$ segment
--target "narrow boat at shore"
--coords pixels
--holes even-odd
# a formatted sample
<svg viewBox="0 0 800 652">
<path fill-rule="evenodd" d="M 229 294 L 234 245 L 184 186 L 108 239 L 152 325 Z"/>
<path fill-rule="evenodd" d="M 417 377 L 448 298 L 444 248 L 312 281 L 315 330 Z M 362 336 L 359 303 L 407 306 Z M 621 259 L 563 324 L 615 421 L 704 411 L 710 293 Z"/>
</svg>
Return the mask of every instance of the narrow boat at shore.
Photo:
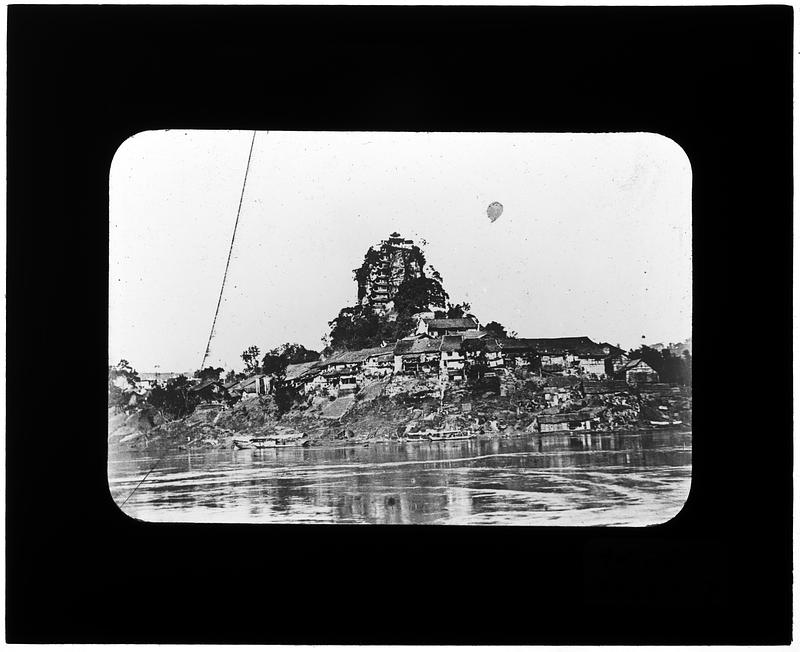
<svg viewBox="0 0 800 652">
<path fill-rule="evenodd" d="M 309 445 L 309 441 L 303 438 L 303 435 L 295 434 L 272 435 L 245 437 L 236 437 L 232 442 L 235 449 L 262 449 L 292 447 L 305 447 Z"/>
<path fill-rule="evenodd" d="M 432 431 L 429 435 L 429 439 L 432 441 L 449 441 L 466 440 L 476 438 L 477 434 L 466 431 L 458 430 L 443 430 L 441 431 Z"/>
<path fill-rule="evenodd" d="M 250 441 L 252 446 L 257 449 L 279 448 L 292 447 L 302 447 L 310 445 L 308 440 L 304 440 L 302 435 L 271 435 L 267 436 L 252 437 Z"/>
<path fill-rule="evenodd" d="M 402 441 L 406 443 L 422 442 L 426 442 L 430 441 L 428 431 L 422 431 L 420 432 L 408 432 L 402 437 Z"/>
<path fill-rule="evenodd" d="M 650 420 L 649 422 L 652 426 L 661 428 L 666 427 L 679 425 L 683 424 L 681 420 Z"/>
<path fill-rule="evenodd" d="M 427 429 L 427 430 L 416 432 L 409 432 L 404 435 L 403 440 L 407 443 L 419 442 L 467 440 L 476 438 L 478 434 L 458 429 L 440 430 Z"/>
</svg>

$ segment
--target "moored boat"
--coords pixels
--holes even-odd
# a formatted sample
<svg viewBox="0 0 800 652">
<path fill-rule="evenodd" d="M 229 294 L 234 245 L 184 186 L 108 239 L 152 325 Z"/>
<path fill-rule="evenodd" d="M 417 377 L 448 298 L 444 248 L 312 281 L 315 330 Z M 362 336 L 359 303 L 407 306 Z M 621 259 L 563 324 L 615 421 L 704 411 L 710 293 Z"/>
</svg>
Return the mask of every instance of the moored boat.
<svg viewBox="0 0 800 652">
<path fill-rule="evenodd" d="M 308 446 L 309 442 L 303 439 L 303 435 L 270 435 L 266 436 L 251 437 L 250 442 L 253 447 L 257 449 L 296 447 Z"/>
<path fill-rule="evenodd" d="M 418 442 L 425 442 L 429 441 L 429 435 L 428 431 L 422 431 L 420 432 L 410 432 L 406 433 L 403 437 L 403 441 L 407 443 Z"/>
<path fill-rule="evenodd" d="M 476 438 L 478 434 L 459 430 L 444 430 L 440 431 L 431 431 L 428 438 L 432 441 L 447 441 L 466 440 Z"/>
</svg>

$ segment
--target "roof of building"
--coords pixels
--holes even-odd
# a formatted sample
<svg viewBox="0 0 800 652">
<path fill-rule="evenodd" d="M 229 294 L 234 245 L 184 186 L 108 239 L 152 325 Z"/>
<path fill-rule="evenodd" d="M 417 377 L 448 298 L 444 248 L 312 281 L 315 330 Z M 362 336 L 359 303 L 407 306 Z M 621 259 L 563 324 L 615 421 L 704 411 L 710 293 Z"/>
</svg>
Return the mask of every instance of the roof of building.
<svg viewBox="0 0 800 652">
<path fill-rule="evenodd" d="M 341 351 L 333 354 L 325 360 L 319 362 L 319 367 L 324 368 L 336 364 L 344 364 L 348 363 L 351 357 L 352 351 Z"/>
<path fill-rule="evenodd" d="M 334 370 L 328 371 L 322 374 L 324 378 L 332 378 L 344 376 L 355 376 L 357 372 L 341 369 L 343 370 Z"/>
<path fill-rule="evenodd" d="M 219 386 L 222 385 L 221 381 L 212 379 L 209 379 L 191 387 L 187 390 L 190 392 L 198 392 L 203 390 L 211 386 L 215 385 Z"/>
<path fill-rule="evenodd" d="M 314 371 L 317 364 L 317 361 L 308 362 L 288 365 L 285 371 L 285 380 L 296 380 Z"/>
<path fill-rule="evenodd" d="M 528 338 L 499 338 L 499 342 L 503 350 L 506 350 L 510 352 L 515 351 L 523 352 L 524 351 L 528 351 L 533 352 L 537 350 L 536 340 Z"/>
<path fill-rule="evenodd" d="M 449 352 L 453 351 L 457 351 L 461 349 L 462 340 L 461 336 L 457 335 L 446 335 L 441 338 L 440 351 Z"/>
<path fill-rule="evenodd" d="M 394 346 L 392 345 L 387 345 L 372 348 L 364 350 L 364 359 L 366 360 L 372 358 L 382 359 L 386 356 L 390 356 L 393 354 Z"/>
<path fill-rule="evenodd" d="M 341 351 L 334 354 L 326 360 L 318 362 L 319 367 L 327 367 L 331 365 L 342 364 L 356 364 L 363 363 L 368 358 L 374 355 L 378 355 L 393 351 L 391 346 L 382 347 L 381 346 L 353 351 Z"/>
<path fill-rule="evenodd" d="M 415 340 L 411 338 L 405 338 L 397 341 L 393 350 L 394 355 L 401 355 L 405 354 L 410 353 L 413 346 Z"/>
<path fill-rule="evenodd" d="M 609 350 L 608 356 L 612 356 L 625 355 L 625 351 L 622 349 L 611 344 L 607 342 L 601 342 L 600 345 L 601 347 L 606 348 L 606 346 Z"/>
<path fill-rule="evenodd" d="M 487 352 L 498 352 L 502 350 L 496 338 L 488 336 L 477 339 L 464 338 L 462 341 L 462 348 L 467 351 L 478 351 L 483 350 Z M 461 337 L 459 335 L 455 337 Z"/>
<path fill-rule="evenodd" d="M 606 355 L 602 346 L 594 342 L 586 336 L 578 337 L 546 338 L 504 338 L 499 340 L 504 351 L 527 351 L 548 354 L 554 354 L 567 352 L 579 354 L 602 356 Z"/>
<path fill-rule="evenodd" d="M 642 359 L 640 358 L 629 360 L 620 367 L 619 371 L 630 371 L 638 367 L 641 367 L 640 371 L 648 371 L 655 372 L 655 370 Z"/>
<path fill-rule="evenodd" d="M 461 318 L 426 319 L 425 321 L 429 329 L 445 330 L 452 329 L 477 329 L 479 324 L 478 324 L 477 320 L 471 317 L 463 317 Z"/>
<path fill-rule="evenodd" d="M 440 350 L 441 342 L 441 338 L 434 338 L 432 339 L 423 339 L 417 340 L 412 348 L 412 353 L 438 353 Z"/>
<path fill-rule="evenodd" d="M 405 339 L 398 341 L 394 348 L 393 354 L 403 356 L 413 354 L 432 353 L 440 351 L 441 338 L 414 338 L 412 339 Z"/>
</svg>

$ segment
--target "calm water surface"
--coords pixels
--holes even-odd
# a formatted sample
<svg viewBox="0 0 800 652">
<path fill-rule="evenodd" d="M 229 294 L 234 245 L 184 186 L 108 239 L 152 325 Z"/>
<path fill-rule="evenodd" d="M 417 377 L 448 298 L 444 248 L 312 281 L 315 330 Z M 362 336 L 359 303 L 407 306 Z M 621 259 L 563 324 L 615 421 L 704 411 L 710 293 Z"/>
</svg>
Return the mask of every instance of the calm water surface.
<svg viewBox="0 0 800 652">
<path fill-rule="evenodd" d="M 527 525 L 650 525 L 667 521 L 680 511 L 691 487 L 691 432 L 655 432 L 640 434 L 585 434 L 530 436 L 508 439 L 429 443 L 352 445 L 335 448 L 289 448 L 278 450 L 227 450 L 170 452 L 159 461 L 160 453 L 122 451 L 110 453 L 108 471 L 111 494 L 121 505 L 155 463 L 155 468 L 124 505 L 124 513 L 149 521 L 288 523 L 345 523 Z"/>
</svg>

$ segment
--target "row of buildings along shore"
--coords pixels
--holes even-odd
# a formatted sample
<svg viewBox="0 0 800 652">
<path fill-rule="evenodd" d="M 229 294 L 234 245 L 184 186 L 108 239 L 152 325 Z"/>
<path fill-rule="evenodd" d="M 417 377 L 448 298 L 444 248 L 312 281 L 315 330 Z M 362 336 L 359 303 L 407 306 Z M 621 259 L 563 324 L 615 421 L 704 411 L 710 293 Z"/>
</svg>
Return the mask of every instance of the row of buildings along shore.
<svg viewBox="0 0 800 652">
<path fill-rule="evenodd" d="M 422 376 L 438 379 L 443 385 L 463 383 L 471 366 L 477 366 L 476 373 L 483 378 L 498 377 L 517 369 L 527 369 L 530 374 L 567 386 L 581 381 L 624 386 L 659 382 L 658 373 L 641 359 L 630 359 L 623 350 L 608 343 L 597 343 L 586 337 L 544 338 L 497 338 L 481 329 L 476 318 L 470 316 L 461 318 L 421 318 L 415 335 L 404 338 L 392 344 L 354 351 L 344 351 L 316 361 L 289 365 L 285 371 L 285 380 L 302 394 L 324 394 L 339 396 L 357 392 L 369 380 L 390 375 Z M 243 380 L 225 385 L 229 393 L 262 394 L 270 391 L 272 376 L 264 374 L 257 374 Z"/>
</svg>

